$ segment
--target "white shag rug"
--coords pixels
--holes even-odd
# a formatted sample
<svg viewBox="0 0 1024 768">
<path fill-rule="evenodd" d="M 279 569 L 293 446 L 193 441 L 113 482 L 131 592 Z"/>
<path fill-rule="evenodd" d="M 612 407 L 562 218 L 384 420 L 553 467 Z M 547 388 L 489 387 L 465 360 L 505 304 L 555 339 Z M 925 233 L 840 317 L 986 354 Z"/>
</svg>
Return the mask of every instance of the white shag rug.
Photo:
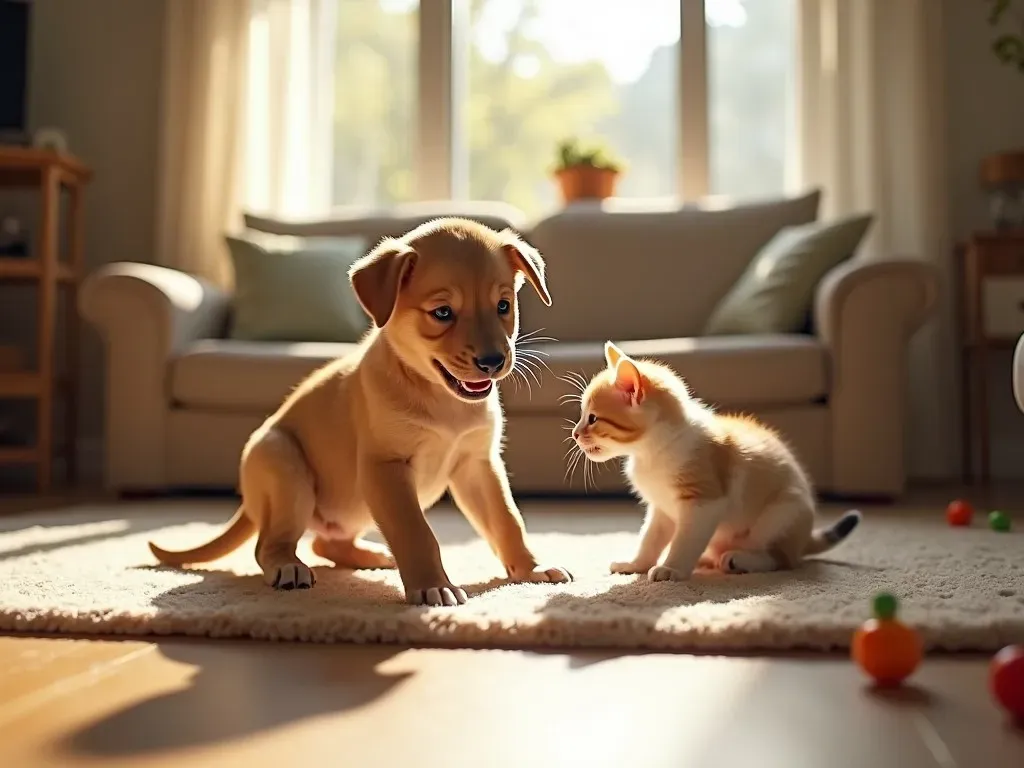
<svg viewBox="0 0 1024 768">
<path fill-rule="evenodd" d="M 235 511 L 231 503 L 172 501 L 85 506 L 0 518 L 0 631 L 135 635 L 180 635 L 330 642 L 374 642 L 497 648 L 603 648 L 737 651 L 848 648 L 853 630 L 869 616 L 871 596 L 885 589 L 901 598 L 901 619 L 919 629 L 928 649 L 993 651 L 1011 642 L 1024 642 L 1024 518 L 1008 533 L 991 532 L 980 515 L 971 529 L 948 528 L 942 509 L 866 509 L 863 525 L 840 547 L 794 572 L 739 576 L 699 572 L 690 582 L 650 584 L 640 577 L 609 575 L 608 563 L 632 555 L 641 512 L 629 502 L 524 503 L 522 507 L 534 548 L 544 561 L 570 568 L 577 580 L 570 585 L 510 585 L 500 580 L 502 568 L 457 512 L 440 508 L 429 515 L 441 541 L 449 577 L 467 587 L 472 599 L 458 608 L 417 608 L 403 604 L 397 572 L 337 571 L 311 554 L 307 541 L 300 552 L 317 570 L 318 583 L 313 590 L 280 592 L 263 585 L 250 544 L 225 559 L 193 571 L 157 567 L 146 546 L 151 536 L 167 547 L 189 547 L 213 535 Z M 828 520 L 841 510 L 829 507 L 824 516 Z"/>
</svg>

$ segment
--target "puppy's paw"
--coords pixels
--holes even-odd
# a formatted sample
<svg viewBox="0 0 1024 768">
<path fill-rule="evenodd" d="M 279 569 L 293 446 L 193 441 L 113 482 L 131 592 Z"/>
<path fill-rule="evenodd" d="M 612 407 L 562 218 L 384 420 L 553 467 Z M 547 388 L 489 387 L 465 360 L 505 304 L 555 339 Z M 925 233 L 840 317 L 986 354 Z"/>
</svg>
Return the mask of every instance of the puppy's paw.
<svg viewBox="0 0 1024 768">
<path fill-rule="evenodd" d="M 457 606 L 465 603 L 467 599 L 465 590 L 450 584 L 440 586 L 417 589 L 406 589 L 406 601 L 412 605 L 435 606 Z"/>
<path fill-rule="evenodd" d="M 684 581 L 688 579 L 688 575 L 676 569 L 662 565 L 651 568 L 648 572 L 648 578 L 650 582 L 673 581 Z"/>
<path fill-rule="evenodd" d="M 303 589 L 310 589 L 316 581 L 313 571 L 303 563 L 291 563 L 273 569 L 265 574 L 266 582 L 276 589 L 284 590 Z"/>
<path fill-rule="evenodd" d="M 642 565 L 634 561 L 617 561 L 610 564 L 610 572 L 614 574 L 635 574 L 648 572 L 649 568 Z"/>
<path fill-rule="evenodd" d="M 557 567 L 538 566 L 530 570 L 526 570 L 512 575 L 512 580 L 520 582 L 547 583 L 565 583 L 573 581 L 573 575 L 566 569 Z"/>
</svg>

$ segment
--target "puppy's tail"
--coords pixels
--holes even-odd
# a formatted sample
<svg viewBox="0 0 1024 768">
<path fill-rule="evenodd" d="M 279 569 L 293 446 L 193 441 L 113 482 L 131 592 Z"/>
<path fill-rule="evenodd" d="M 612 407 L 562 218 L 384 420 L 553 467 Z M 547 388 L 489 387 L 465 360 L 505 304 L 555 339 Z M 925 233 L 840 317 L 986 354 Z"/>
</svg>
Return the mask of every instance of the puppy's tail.
<svg viewBox="0 0 1024 768">
<path fill-rule="evenodd" d="M 204 545 L 185 551 L 170 551 L 162 549 L 151 541 L 149 547 L 154 556 L 164 565 L 180 566 L 188 564 L 209 562 L 217 559 L 235 550 L 251 538 L 256 531 L 256 527 L 244 512 L 244 507 L 240 506 L 227 528 L 217 537 Z"/>
<path fill-rule="evenodd" d="M 812 534 L 810 541 L 804 553 L 806 555 L 812 555 L 822 553 L 833 548 L 842 542 L 855 530 L 861 521 L 862 515 L 858 510 L 850 510 L 832 525 L 816 529 Z"/>
</svg>

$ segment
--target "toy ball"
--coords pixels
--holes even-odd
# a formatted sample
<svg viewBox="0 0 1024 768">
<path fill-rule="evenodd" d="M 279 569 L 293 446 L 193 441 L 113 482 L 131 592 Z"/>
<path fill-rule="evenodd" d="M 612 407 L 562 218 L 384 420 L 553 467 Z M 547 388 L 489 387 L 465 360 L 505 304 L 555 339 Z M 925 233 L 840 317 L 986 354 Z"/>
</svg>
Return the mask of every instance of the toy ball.
<svg viewBox="0 0 1024 768">
<path fill-rule="evenodd" d="M 855 631 L 850 654 L 859 667 L 880 686 L 898 686 L 916 670 L 922 660 L 923 652 L 921 639 L 916 631 L 900 622 L 896 617 L 898 601 L 891 593 L 881 593 L 874 598 L 873 605 L 874 618 L 867 621 Z"/>
<path fill-rule="evenodd" d="M 991 511 L 988 517 L 989 525 L 994 531 L 1005 532 L 1010 530 L 1011 526 L 1010 518 L 1004 512 L 998 511 Z"/>
<path fill-rule="evenodd" d="M 946 510 L 946 514 L 947 522 L 953 526 L 967 526 L 971 523 L 974 511 L 970 504 L 966 501 L 958 499 L 949 503 Z"/>
<path fill-rule="evenodd" d="M 1019 721 L 1024 722 L 1024 645 L 1010 645 L 1005 647 L 994 656 L 990 663 L 989 686 L 993 696 L 1004 709 Z"/>
</svg>

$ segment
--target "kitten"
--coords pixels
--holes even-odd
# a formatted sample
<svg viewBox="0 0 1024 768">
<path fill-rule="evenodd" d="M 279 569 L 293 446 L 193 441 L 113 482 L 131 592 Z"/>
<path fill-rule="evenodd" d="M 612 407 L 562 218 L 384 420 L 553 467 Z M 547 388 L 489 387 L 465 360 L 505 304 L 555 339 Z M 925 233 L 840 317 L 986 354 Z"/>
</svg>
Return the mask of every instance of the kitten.
<svg viewBox="0 0 1024 768">
<path fill-rule="evenodd" d="M 625 471 L 636 493 L 646 502 L 647 512 L 633 559 L 611 564 L 614 573 L 647 573 L 650 581 L 686 580 L 698 565 L 731 573 L 765 572 L 796 567 L 805 556 L 821 553 L 841 543 L 857 526 L 862 516 L 856 511 L 848 512 L 833 525 L 815 529 L 815 497 L 809 478 L 784 442 L 771 430 L 749 417 L 720 415 L 691 395 L 685 382 L 666 365 L 630 358 L 609 341 L 605 346 L 607 368 L 592 379 L 581 395 L 581 415 L 571 434 L 589 461 L 602 462 L 625 455 Z"/>
</svg>

